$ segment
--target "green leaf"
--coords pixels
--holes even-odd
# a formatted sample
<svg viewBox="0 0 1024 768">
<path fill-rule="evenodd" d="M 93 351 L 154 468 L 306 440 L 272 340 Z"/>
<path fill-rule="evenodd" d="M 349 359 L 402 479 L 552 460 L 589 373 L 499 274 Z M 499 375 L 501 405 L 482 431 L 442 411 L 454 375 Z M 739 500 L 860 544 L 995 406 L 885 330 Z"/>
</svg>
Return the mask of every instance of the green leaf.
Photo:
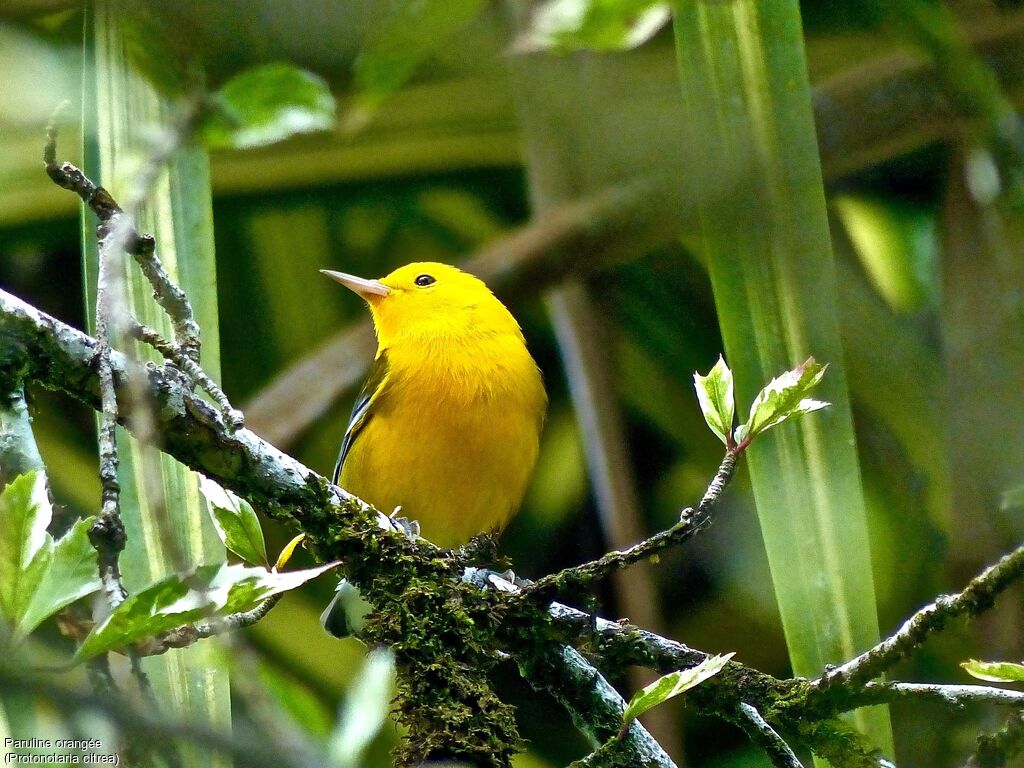
<svg viewBox="0 0 1024 768">
<path fill-rule="evenodd" d="M 734 653 L 711 656 L 692 668 L 669 673 L 637 692 L 630 701 L 623 715 L 623 726 L 624 730 L 635 719 L 656 706 L 698 685 L 718 673 L 732 657 Z"/>
<path fill-rule="evenodd" d="M 377 23 L 354 62 L 354 78 L 361 112 L 371 111 L 409 79 L 419 65 L 447 43 L 449 39 L 476 18 L 483 5 L 483 0 L 399 0 L 389 4 L 391 13 Z"/>
<path fill-rule="evenodd" d="M 32 571 L 36 569 L 36 561 L 43 561 L 42 552 L 46 552 L 45 563 L 41 562 L 38 568 L 36 586 L 25 606 L 19 629 L 22 634 L 27 635 L 43 621 L 73 602 L 86 596 L 100 588 L 101 584 L 98 574 L 96 552 L 89 540 L 88 533 L 95 519 L 91 517 L 78 521 L 55 545 L 48 533 L 46 543 L 33 563 Z"/>
<path fill-rule="evenodd" d="M 253 568 L 241 565 L 218 564 L 200 566 L 184 577 L 177 575 L 169 576 L 126 599 L 102 622 L 96 625 L 80 646 L 76 655 L 77 660 L 85 660 L 100 654 L 196 621 L 218 615 L 227 615 L 251 609 L 259 602 L 273 595 L 294 589 L 335 566 L 331 564 L 317 568 L 280 574 L 261 568 Z"/>
<path fill-rule="evenodd" d="M 74 601 L 96 590 L 100 587 L 94 551 L 87 539 L 92 519 L 78 521 L 57 544 L 46 530 L 51 520 L 52 510 L 47 494 L 45 472 L 31 471 L 18 477 L 6 487 L 0 497 L 0 614 L 10 627 L 13 643 L 23 639 L 44 620 Z"/>
<path fill-rule="evenodd" d="M 700 408 L 708 425 L 724 444 L 728 445 L 734 417 L 735 405 L 733 381 L 732 373 L 726 364 L 722 355 L 706 376 L 694 373 L 694 383 Z"/>
<path fill-rule="evenodd" d="M 326 82 L 316 75 L 286 63 L 273 63 L 253 68 L 233 77 L 213 97 L 215 109 L 201 124 L 199 134 L 208 148 L 248 148 L 264 146 L 278 142 L 297 134 L 328 130 L 335 124 L 335 101 Z"/>
<path fill-rule="evenodd" d="M 524 52 L 542 50 L 570 51 L 583 49 L 605 51 L 627 50 L 635 48 L 646 42 L 665 26 L 671 15 L 669 3 L 652 0 L 548 0 L 535 12 L 531 28 L 517 41 L 516 49 Z"/>
<path fill-rule="evenodd" d="M 394 656 L 390 649 L 380 648 L 370 652 L 358 678 L 349 690 L 328 745 L 330 764 L 339 768 L 353 768 L 363 764 L 362 757 L 365 750 L 387 720 L 394 692 L 395 679 Z"/>
<path fill-rule="evenodd" d="M 961 663 L 961 667 L 965 669 L 970 675 L 982 680 L 996 682 L 1024 682 L 1024 664 L 1009 662 L 986 662 L 972 659 Z"/>
<path fill-rule="evenodd" d="M 819 364 L 811 357 L 801 365 L 775 378 L 759 392 L 751 406 L 749 417 L 745 426 L 744 439 L 751 440 L 759 434 L 795 416 L 828 407 L 829 403 L 805 397 L 821 380 L 828 366 Z"/>
<path fill-rule="evenodd" d="M 200 476 L 200 488 L 208 503 L 209 510 L 218 534 L 226 548 L 249 563 L 269 567 L 264 535 L 257 515 L 250 504 L 204 476 Z"/>
</svg>

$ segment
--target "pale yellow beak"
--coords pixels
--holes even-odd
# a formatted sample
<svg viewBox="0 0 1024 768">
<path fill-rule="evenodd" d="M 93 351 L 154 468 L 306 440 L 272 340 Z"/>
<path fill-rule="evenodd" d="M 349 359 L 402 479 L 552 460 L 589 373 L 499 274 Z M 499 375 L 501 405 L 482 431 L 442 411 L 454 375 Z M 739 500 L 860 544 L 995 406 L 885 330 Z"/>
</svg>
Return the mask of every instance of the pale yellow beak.
<svg viewBox="0 0 1024 768">
<path fill-rule="evenodd" d="M 365 300 L 370 301 L 372 297 L 384 297 L 390 293 L 390 289 L 378 280 L 369 280 L 340 272 L 328 270 L 320 270 L 320 272 L 348 288 L 360 296 Z"/>
</svg>

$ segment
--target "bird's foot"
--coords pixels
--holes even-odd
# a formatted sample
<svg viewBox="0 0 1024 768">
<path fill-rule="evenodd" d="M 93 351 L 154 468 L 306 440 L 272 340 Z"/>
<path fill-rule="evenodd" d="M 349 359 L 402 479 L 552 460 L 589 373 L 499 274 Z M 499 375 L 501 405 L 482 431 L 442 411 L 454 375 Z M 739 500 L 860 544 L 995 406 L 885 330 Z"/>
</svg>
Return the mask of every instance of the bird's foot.
<svg viewBox="0 0 1024 768">
<path fill-rule="evenodd" d="M 421 537 L 419 522 L 402 516 L 399 514 L 402 508 L 400 506 L 395 508 L 388 517 L 395 530 L 399 531 L 406 535 L 411 541 L 415 541 Z"/>
</svg>

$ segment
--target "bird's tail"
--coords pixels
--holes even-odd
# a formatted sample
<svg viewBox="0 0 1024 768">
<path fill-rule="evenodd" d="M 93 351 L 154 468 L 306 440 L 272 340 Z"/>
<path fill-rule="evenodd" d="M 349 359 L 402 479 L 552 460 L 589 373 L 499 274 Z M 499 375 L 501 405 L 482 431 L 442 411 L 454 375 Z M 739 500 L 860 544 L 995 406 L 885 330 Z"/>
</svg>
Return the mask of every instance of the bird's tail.
<svg viewBox="0 0 1024 768">
<path fill-rule="evenodd" d="M 334 597 L 321 615 L 320 620 L 325 630 L 330 634 L 339 638 L 351 637 L 365 626 L 367 616 L 371 609 L 370 605 L 362 596 L 358 588 L 343 578 L 339 583 Z"/>
</svg>

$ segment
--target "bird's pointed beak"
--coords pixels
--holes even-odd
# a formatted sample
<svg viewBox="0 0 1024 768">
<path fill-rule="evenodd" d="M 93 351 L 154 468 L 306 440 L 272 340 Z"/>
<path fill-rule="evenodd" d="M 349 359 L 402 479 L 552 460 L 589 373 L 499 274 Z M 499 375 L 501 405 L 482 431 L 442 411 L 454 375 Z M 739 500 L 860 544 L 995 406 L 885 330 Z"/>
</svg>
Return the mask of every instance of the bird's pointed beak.
<svg viewBox="0 0 1024 768">
<path fill-rule="evenodd" d="M 328 270 L 320 270 L 321 273 L 329 277 L 353 291 L 367 301 L 375 297 L 384 297 L 390 293 L 390 289 L 378 280 L 369 280 L 340 272 Z"/>
</svg>

